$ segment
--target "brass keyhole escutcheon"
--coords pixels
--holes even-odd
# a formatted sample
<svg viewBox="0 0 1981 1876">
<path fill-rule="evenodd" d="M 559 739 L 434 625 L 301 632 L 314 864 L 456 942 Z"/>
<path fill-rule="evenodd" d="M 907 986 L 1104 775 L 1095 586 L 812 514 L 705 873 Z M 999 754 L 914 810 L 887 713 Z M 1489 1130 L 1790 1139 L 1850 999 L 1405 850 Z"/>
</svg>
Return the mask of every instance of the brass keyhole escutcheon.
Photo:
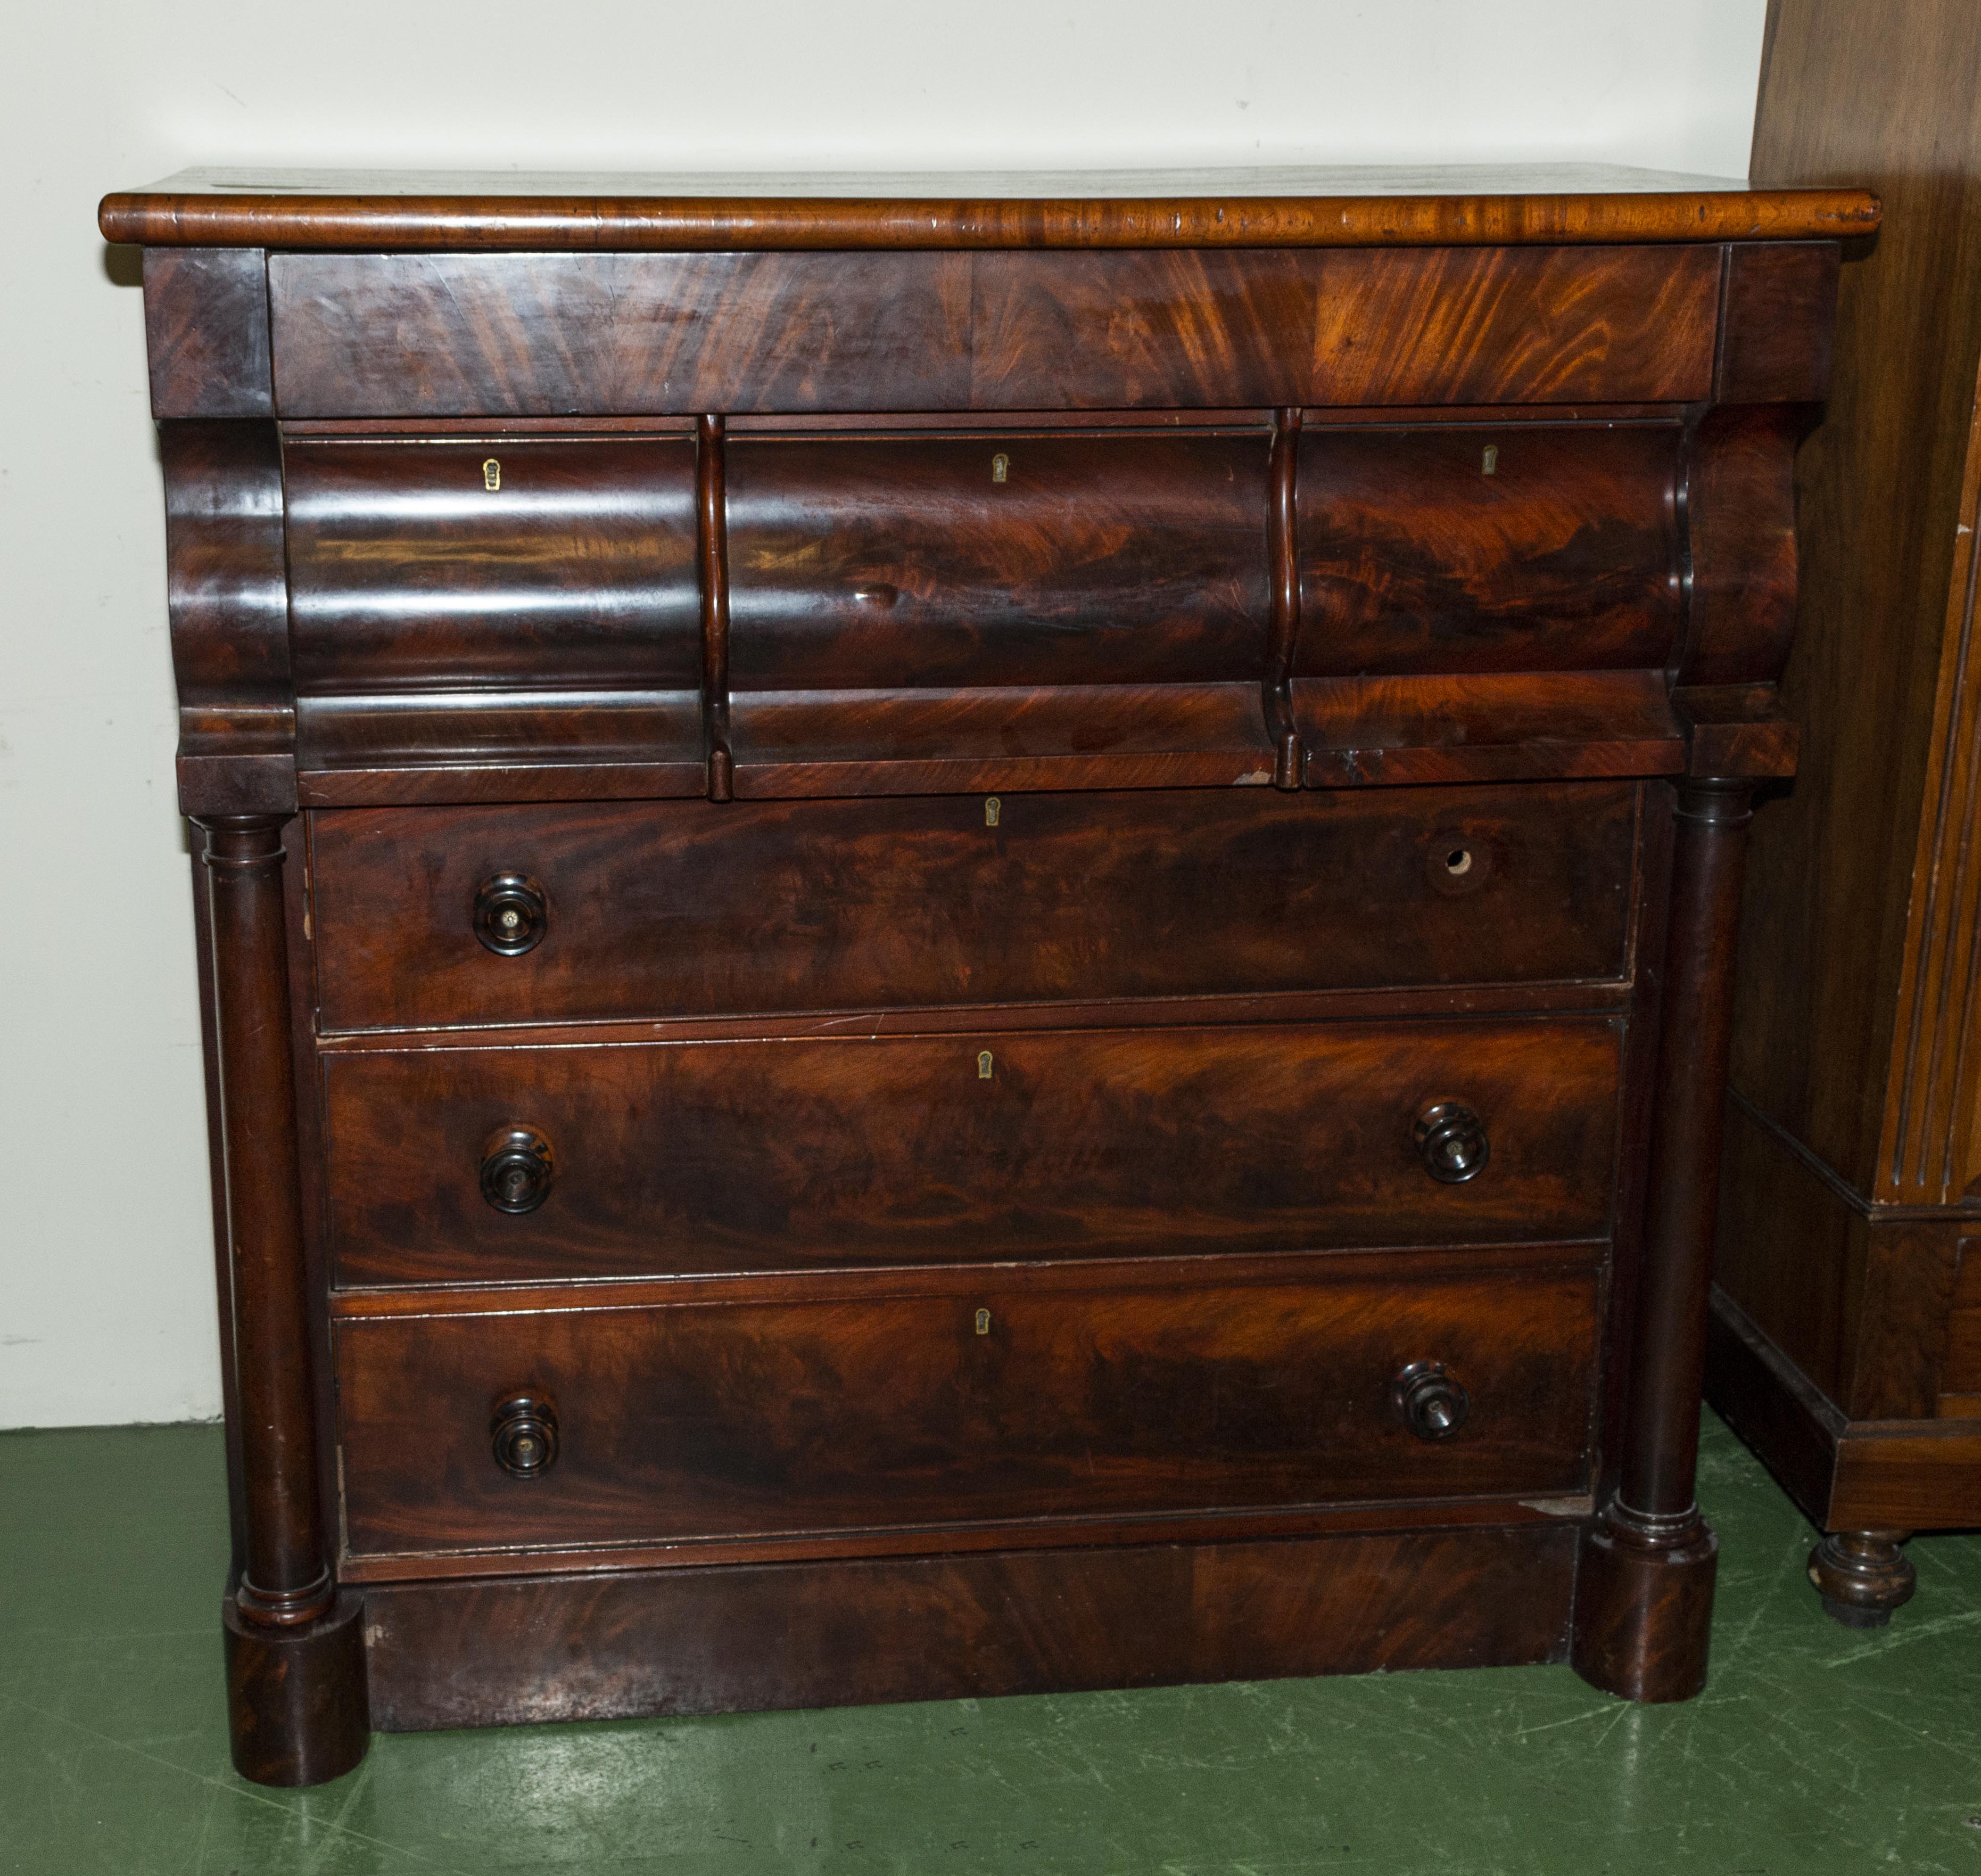
<svg viewBox="0 0 1981 1876">
<path fill-rule="evenodd" d="M 1001 805 L 1000 798 L 994 796 L 987 798 L 984 803 L 984 823 L 987 827 L 995 828 L 1000 825 Z"/>
<path fill-rule="evenodd" d="M 993 1052 L 987 1049 L 981 1051 L 977 1057 L 977 1076 L 980 1079 L 987 1081 L 993 1078 L 994 1059 Z"/>
<path fill-rule="evenodd" d="M 987 1308 L 978 1308 L 975 1312 L 974 1322 L 974 1333 L 979 1336 L 987 1336 L 990 1332 L 991 1321 L 991 1313 Z"/>
<path fill-rule="evenodd" d="M 1007 481 L 1010 459 L 1007 454 L 999 452 L 993 455 L 991 464 L 991 480 L 995 484 L 1005 484 Z"/>
<path fill-rule="evenodd" d="M 1482 475 L 1490 476 L 1496 475 L 1498 463 L 1499 449 L 1497 445 L 1487 445 L 1483 448 L 1481 470 Z"/>
<path fill-rule="evenodd" d="M 499 491 L 501 485 L 501 466 L 498 459 L 491 458 L 484 462 L 482 467 L 485 489 L 491 491 Z"/>
</svg>

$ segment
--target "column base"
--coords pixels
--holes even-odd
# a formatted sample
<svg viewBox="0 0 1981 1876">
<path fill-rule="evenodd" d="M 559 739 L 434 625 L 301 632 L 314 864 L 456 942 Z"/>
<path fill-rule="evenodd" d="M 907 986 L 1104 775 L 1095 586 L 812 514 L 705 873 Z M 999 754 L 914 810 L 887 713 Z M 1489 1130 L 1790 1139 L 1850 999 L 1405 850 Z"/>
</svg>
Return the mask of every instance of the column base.
<svg viewBox="0 0 1981 1876">
<path fill-rule="evenodd" d="M 1881 1529 L 1826 1534 L 1810 1554 L 1809 1578 L 1820 1593 L 1824 1612 L 1843 1625 L 1858 1629 L 1888 1625 L 1893 1611 L 1912 1598 L 1916 1584 L 1914 1567 L 1900 1548 L 1910 1532 Z"/>
<path fill-rule="evenodd" d="M 1613 1502 L 1583 1536 L 1578 1563 L 1570 1659 L 1578 1674 L 1595 1687 L 1637 1703 L 1661 1703 L 1690 1699 L 1705 1685 L 1717 1551 L 1717 1538 L 1696 1509 L 1676 1518 L 1643 1518 Z"/>
<path fill-rule="evenodd" d="M 322 1784 L 355 1768 L 368 1749 L 370 1733 L 361 1599 L 341 1594 L 328 1613 L 313 1623 L 291 1628 L 264 1628 L 247 1621 L 231 1592 L 224 1599 L 223 1615 L 231 1753 L 235 1769 L 246 1779 L 268 1786 L 296 1787 Z"/>
</svg>

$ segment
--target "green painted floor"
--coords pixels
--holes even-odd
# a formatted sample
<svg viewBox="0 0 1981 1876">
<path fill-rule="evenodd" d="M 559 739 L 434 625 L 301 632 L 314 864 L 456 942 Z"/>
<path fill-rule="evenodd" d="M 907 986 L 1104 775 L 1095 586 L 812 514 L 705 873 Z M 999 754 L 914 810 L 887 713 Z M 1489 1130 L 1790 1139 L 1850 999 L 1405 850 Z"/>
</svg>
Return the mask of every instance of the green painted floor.
<svg viewBox="0 0 1981 1876">
<path fill-rule="evenodd" d="M 1916 1539 L 1919 1594 L 1886 1631 L 1853 1634 L 1823 1618 L 1802 1574 L 1810 1528 L 1731 1435 L 1709 1421 L 1700 1494 L 1723 1546 L 1711 1684 L 1680 1708 L 1633 1708 L 1593 1693 L 1564 1668 L 1445 1673 L 379 1738 L 357 1773 L 312 1792 L 271 1793 L 238 1780 L 227 1763 L 216 1604 L 225 1564 L 223 1459 L 217 1429 L 190 1427 L 0 1434 L 0 1870 L 40 1876 L 303 1876 L 422 1871 L 746 1876 L 754 1871 L 981 1873 L 1383 1872 L 1386 1876 L 1906 1872 L 1981 1871 L 1981 1537 Z"/>
</svg>

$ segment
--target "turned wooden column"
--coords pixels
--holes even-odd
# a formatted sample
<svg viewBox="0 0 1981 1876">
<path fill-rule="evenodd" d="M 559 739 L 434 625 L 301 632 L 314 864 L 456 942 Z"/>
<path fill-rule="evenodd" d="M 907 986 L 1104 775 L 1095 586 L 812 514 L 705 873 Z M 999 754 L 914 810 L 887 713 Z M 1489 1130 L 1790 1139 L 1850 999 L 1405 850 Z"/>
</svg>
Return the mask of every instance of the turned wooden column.
<svg viewBox="0 0 1981 1876">
<path fill-rule="evenodd" d="M 284 816 L 209 816 L 199 821 L 211 931 L 213 1045 L 218 1070 L 231 1308 L 222 1329 L 230 1338 L 237 1382 L 245 1545 L 241 1570 L 225 1608 L 235 1764 L 245 1776 L 271 1784 L 313 1784 L 348 1769 L 361 1758 L 368 1738 L 360 1608 L 351 1601 L 340 1605 L 315 1476 L 316 1429 L 301 1216 L 288 975 L 281 882 Z"/>
<path fill-rule="evenodd" d="M 1598 1687 L 1644 1702 L 1683 1699 L 1700 1691 L 1705 1678 L 1717 1541 L 1693 1497 L 1732 1012 L 1733 969 L 1738 930 L 1742 868 L 1753 784 L 1746 781 L 1700 778 L 1679 784 L 1656 1091 L 1643 1259 L 1637 1291 L 1618 1490 L 1584 1540 L 1577 1581 L 1572 1659 L 1579 1672 Z"/>
</svg>

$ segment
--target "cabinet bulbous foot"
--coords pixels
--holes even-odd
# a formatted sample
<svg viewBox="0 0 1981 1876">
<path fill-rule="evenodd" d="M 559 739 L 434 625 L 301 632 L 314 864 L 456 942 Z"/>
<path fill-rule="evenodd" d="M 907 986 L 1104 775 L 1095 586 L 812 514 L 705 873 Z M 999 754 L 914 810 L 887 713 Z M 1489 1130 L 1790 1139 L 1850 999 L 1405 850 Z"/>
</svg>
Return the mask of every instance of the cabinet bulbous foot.
<svg viewBox="0 0 1981 1876">
<path fill-rule="evenodd" d="M 1820 1596 L 1824 1612 L 1846 1627 L 1866 1629 L 1887 1625 L 1893 1611 L 1911 1599 L 1916 1588 L 1916 1570 L 1900 1547 L 1911 1533 L 1888 1529 L 1827 1534 L 1810 1554 L 1808 1575 Z"/>
</svg>

